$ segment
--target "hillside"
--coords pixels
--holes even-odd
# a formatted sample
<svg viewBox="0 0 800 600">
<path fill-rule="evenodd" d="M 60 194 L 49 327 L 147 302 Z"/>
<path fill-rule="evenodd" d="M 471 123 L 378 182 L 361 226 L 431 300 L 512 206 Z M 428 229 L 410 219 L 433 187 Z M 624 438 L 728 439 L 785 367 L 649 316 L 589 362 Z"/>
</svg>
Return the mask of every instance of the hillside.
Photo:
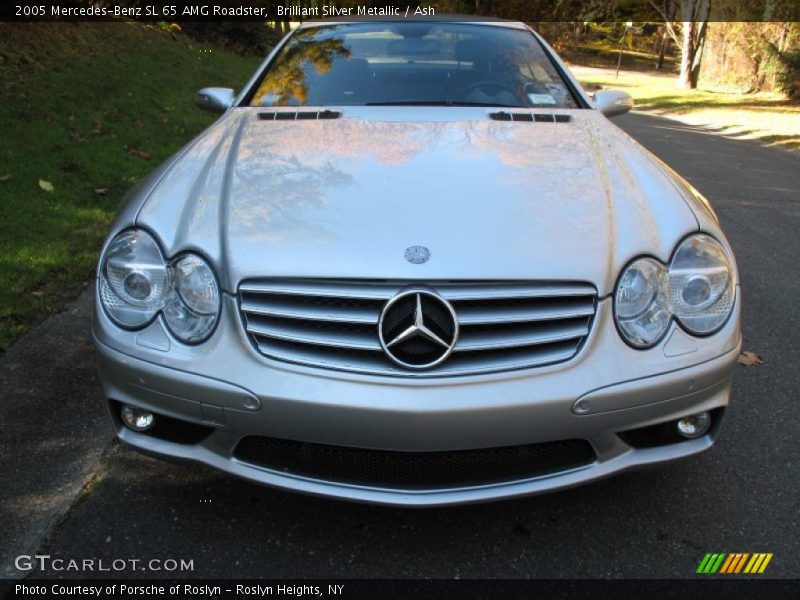
<svg viewBox="0 0 800 600">
<path fill-rule="evenodd" d="M 195 43 L 178 32 L 135 23 L 70 24 L 0 24 L 0 178 L 0 354 L 22 333 L 75 297 L 92 277 L 98 249 L 125 191 L 214 120 L 193 106 L 195 90 L 208 84 L 240 88 L 253 71 L 258 61 Z"/>
</svg>

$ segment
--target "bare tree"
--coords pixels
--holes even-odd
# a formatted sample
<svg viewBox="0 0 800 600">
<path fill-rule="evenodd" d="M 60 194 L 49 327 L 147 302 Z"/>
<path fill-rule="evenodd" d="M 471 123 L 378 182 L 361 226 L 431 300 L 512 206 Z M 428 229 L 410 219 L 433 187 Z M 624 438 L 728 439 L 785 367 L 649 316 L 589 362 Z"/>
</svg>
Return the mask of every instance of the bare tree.
<svg viewBox="0 0 800 600">
<path fill-rule="evenodd" d="M 679 82 L 680 87 L 693 89 L 697 87 L 702 57 L 707 31 L 711 0 L 679 0 L 681 23 L 679 34 L 670 16 L 675 14 L 675 6 L 676 0 L 662 0 L 660 4 L 655 0 L 649 0 L 650 4 L 657 10 L 664 20 L 664 24 L 667 32 L 681 51 L 681 58 Z"/>
<path fill-rule="evenodd" d="M 667 46 L 670 41 L 670 37 L 665 24 L 660 26 L 660 42 L 656 67 L 657 71 L 663 69 Z M 665 7 L 665 22 L 673 22 L 677 7 L 674 0 L 670 0 Z"/>
</svg>

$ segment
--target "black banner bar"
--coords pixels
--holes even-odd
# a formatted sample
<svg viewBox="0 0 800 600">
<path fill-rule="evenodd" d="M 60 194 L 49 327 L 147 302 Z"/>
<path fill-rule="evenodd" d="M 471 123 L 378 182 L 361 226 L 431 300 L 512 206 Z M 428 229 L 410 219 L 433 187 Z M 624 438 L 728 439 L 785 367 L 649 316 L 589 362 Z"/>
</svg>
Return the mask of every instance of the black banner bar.
<svg viewBox="0 0 800 600">
<path fill-rule="evenodd" d="M 399 1 L 373 0 L 218 0 L 189 2 L 178 0 L 3 0 L 0 4 L 0 21 L 14 22 L 93 21 L 110 21 L 124 19 L 151 22 L 230 21 L 292 22 L 333 18 L 376 18 L 399 19 L 425 17 L 447 18 L 448 13 L 474 13 L 476 3 L 465 0 L 413 0 Z M 800 21 L 800 0 L 670 0 L 533 0 L 529 2 L 492 2 L 492 10 L 481 16 L 520 20 L 534 23 L 592 21 L 644 23 L 664 21 L 669 13 L 675 21 L 690 21 L 705 20 L 723 22 L 753 21 L 774 22 Z"/>
<path fill-rule="evenodd" d="M 67 579 L 61 580 L 29 579 L 20 581 L 2 580 L 5 600 L 33 598 L 69 600 L 93 598 L 105 600 L 136 598 L 180 600 L 208 599 L 317 598 L 328 600 L 374 600 L 444 598 L 464 600 L 490 598 L 562 599 L 581 598 L 632 598 L 688 600 L 692 598 L 746 598 L 750 600 L 769 600 L 796 599 L 800 590 L 800 580 L 745 579 L 740 576 L 704 576 L 689 580 L 417 580 L 410 579 L 386 580 L 158 580 Z"/>
</svg>

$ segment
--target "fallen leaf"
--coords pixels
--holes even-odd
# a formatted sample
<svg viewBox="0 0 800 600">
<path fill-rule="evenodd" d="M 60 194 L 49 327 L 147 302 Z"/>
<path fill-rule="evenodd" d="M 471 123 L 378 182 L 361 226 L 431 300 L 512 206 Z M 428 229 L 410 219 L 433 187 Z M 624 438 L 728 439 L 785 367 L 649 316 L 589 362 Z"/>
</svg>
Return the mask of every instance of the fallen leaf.
<svg viewBox="0 0 800 600">
<path fill-rule="evenodd" d="M 52 192 L 54 191 L 54 187 L 52 183 L 48 181 L 40 179 L 38 183 L 39 187 L 43 190 L 47 192 Z"/>
<path fill-rule="evenodd" d="M 757 354 L 753 352 L 749 351 L 744 351 L 739 355 L 737 360 L 739 364 L 746 366 L 757 366 L 763 364 L 763 359 Z"/>
<path fill-rule="evenodd" d="M 108 188 L 95 188 L 92 190 L 94 194 L 100 195 L 104 195 L 108 192 Z"/>
<path fill-rule="evenodd" d="M 153 158 L 153 153 L 145 150 L 136 146 L 129 146 L 128 149 L 128 154 L 131 155 L 136 156 L 145 160 L 149 160 Z"/>
<path fill-rule="evenodd" d="M 11 176 L 10 174 L 6 174 L 1 176 L 0 177 L 0 182 L 4 182 L 11 178 Z"/>
</svg>

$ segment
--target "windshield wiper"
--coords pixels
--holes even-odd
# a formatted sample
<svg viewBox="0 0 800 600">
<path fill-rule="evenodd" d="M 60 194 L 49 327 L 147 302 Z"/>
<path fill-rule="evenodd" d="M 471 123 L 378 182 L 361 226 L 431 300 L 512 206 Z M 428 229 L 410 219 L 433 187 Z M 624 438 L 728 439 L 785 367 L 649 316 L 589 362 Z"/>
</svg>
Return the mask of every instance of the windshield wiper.
<svg viewBox="0 0 800 600">
<path fill-rule="evenodd" d="M 516 105 L 499 103 L 473 102 L 465 101 L 432 100 L 424 101 L 397 101 L 373 102 L 365 103 L 365 106 L 445 106 L 468 107 L 486 107 L 509 108 L 526 108 L 520 105 Z"/>
</svg>

